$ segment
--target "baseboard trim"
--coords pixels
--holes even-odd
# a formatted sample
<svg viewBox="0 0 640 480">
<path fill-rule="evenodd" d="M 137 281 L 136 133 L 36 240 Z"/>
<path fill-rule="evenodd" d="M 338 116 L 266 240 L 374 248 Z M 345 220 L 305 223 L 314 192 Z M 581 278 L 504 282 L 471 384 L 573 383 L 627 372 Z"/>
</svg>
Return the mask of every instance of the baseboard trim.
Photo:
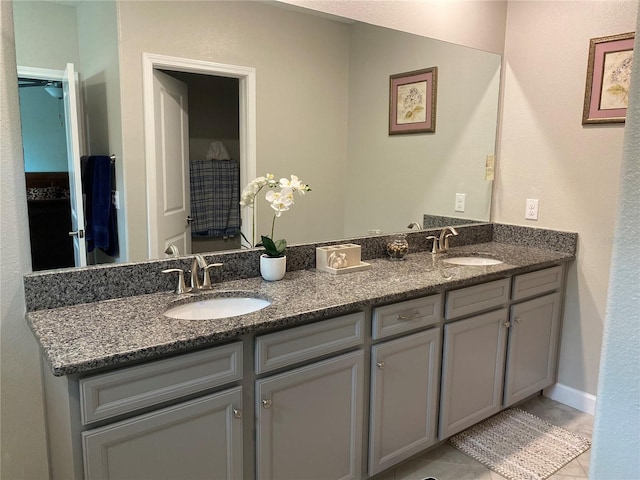
<svg viewBox="0 0 640 480">
<path fill-rule="evenodd" d="M 543 390 L 543 395 L 551 399 L 577 409 L 588 414 L 595 415 L 596 396 L 576 389 L 562 384 L 557 383 Z"/>
</svg>

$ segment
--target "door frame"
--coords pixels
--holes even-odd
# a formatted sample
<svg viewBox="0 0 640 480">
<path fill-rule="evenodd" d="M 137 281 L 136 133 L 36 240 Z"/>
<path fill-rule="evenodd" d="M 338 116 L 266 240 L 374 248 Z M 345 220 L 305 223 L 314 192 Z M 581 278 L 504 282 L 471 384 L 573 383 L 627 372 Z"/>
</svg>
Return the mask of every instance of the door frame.
<svg viewBox="0 0 640 480">
<path fill-rule="evenodd" d="M 256 175 L 256 71 L 254 67 L 239 66 L 186 58 L 147 53 L 143 53 L 142 60 L 145 154 L 147 213 L 149 229 L 148 240 L 148 248 L 149 258 L 159 258 L 162 254 L 157 238 L 150 233 L 157 230 L 158 223 L 156 203 L 156 196 L 150 194 L 150 188 L 156 185 L 155 119 L 153 97 L 153 70 L 158 69 L 234 78 L 239 80 L 239 101 L 240 165 L 240 177 L 241 187 L 249 183 Z M 241 209 L 241 230 L 246 238 L 253 239 L 253 223 L 249 209 Z"/>
</svg>

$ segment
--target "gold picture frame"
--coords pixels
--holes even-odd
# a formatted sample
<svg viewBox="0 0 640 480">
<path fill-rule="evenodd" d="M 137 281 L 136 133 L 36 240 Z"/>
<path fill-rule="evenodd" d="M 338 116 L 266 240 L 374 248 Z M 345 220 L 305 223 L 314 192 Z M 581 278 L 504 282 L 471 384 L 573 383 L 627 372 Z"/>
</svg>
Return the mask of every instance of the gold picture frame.
<svg viewBox="0 0 640 480">
<path fill-rule="evenodd" d="M 604 37 L 592 38 L 590 43 L 582 123 L 583 125 L 592 124 L 625 123 L 633 55 L 633 47 L 635 32 L 622 34 Z"/>
<path fill-rule="evenodd" d="M 389 99 L 390 103 L 389 114 L 389 135 L 424 133 L 434 133 L 436 124 L 437 76 L 437 66 L 424 69 L 391 75 Z"/>
</svg>

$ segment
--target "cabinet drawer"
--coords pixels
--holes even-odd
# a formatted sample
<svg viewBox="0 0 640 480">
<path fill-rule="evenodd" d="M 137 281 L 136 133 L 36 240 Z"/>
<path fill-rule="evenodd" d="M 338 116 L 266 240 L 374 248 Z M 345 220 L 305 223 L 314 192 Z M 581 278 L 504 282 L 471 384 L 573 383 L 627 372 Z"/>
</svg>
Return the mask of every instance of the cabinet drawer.
<svg viewBox="0 0 640 480">
<path fill-rule="evenodd" d="M 441 310 L 441 295 L 434 295 L 426 297 L 374 308 L 373 313 L 373 322 L 372 335 L 374 339 L 382 338 L 427 326 L 436 323 L 440 320 Z"/>
<path fill-rule="evenodd" d="M 357 312 L 352 314 L 261 336 L 256 338 L 256 373 L 260 374 L 303 361 L 312 359 L 350 347 L 362 344 L 364 340 L 364 312 Z"/>
<path fill-rule="evenodd" d="M 542 270 L 516 276 L 513 283 L 513 300 L 518 300 L 553 291 L 560 288 L 563 280 L 562 269 L 561 265 Z"/>
<path fill-rule="evenodd" d="M 81 379 L 79 383 L 82 425 L 129 412 L 242 379 L 242 342 L 232 344 L 170 358 Z"/>
<path fill-rule="evenodd" d="M 446 318 L 451 319 L 474 313 L 479 312 L 503 305 L 509 300 L 509 279 L 502 279 L 483 284 L 452 291 L 447 293 L 446 308 Z"/>
</svg>

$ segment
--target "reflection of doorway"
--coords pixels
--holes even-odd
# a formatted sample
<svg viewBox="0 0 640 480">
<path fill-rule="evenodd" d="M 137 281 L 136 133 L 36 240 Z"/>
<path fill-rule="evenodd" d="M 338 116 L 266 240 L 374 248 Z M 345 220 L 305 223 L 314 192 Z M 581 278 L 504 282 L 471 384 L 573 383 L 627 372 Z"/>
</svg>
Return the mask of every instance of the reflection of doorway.
<svg viewBox="0 0 640 480">
<path fill-rule="evenodd" d="M 160 105 L 154 99 L 158 87 L 154 87 L 154 71 L 158 70 L 224 77 L 237 79 L 239 88 L 239 137 L 240 185 L 243 185 L 255 177 L 255 125 L 256 121 L 255 94 L 255 68 L 243 67 L 148 54 L 143 54 L 143 69 L 145 120 L 145 145 L 147 164 L 147 210 L 149 218 L 149 258 L 160 257 L 169 242 L 157 233 L 164 230 L 160 226 L 164 219 L 163 206 L 168 198 L 164 191 L 166 176 L 162 173 L 163 163 L 168 161 L 162 151 L 164 147 L 156 132 L 162 132 L 162 128 L 156 125 Z M 253 235 L 251 218 L 242 218 L 242 233 L 250 239 Z M 241 214 L 245 217 L 248 213 L 245 208 Z M 173 121 L 174 125 L 179 125 L 180 121 Z M 182 212 L 186 219 L 188 212 Z"/>
<path fill-rule="evenodd" d="M 33 197 L 28 201 L 32 254 L 32 267 L 37 270 L 67 266 L 87 266 L 83 201 L 82 197 L 80 163 L 81 140 L 79 116 L 78 78 L 73 64 L 68 63 L 63 71 L 18 66 L 18 72 L 21 109 L 21 119 L 23 126 L 23 146 L 28 197 Z M 56 112 L 51 111 L 47 117 L 47 95 L 56 100 Z M 67 256 L 69 240 L 72 246 L 73 261 L 70 265 Z M 60 132 L 64 132 L 64 143 L 61 142 Z M 66 168 L 63 164 L 66 157 Z M 37 91 L 42 86 L 43 90 Z"/>
<path fill-rule="evenodd" d="M 190 215 L 193 220 L 191 224 L 191 249 L 184 253 L 200 253 L 241 248 L 241 237 L 238 232 L 240 191 L 239 184 L 239 160 L 242 156 L 241 151 L 239 125 L 239 80 L 235 78 L 194 73 L 162 70 L 162 72 L 181 82 L 186 86 L 188 109 L 188 158 L 192 180 Z M 159 74 L 157 68 L 153 74 Z M 190 182 L 185 182 L 188 189 Z"/>
<path fill-rule="evenodd" d="M 19 96 L 25 170 L 32 267 L 34 271 L 48 269 L 74 266 L 73 242 L 68 233 L 71 229 L 71 206 L 69 196 L 69 176 L 67 158 L 66 129 L 61 79 L 63 72 L 38 72 L 42 75 L 27 75 L 19 77 Z"/>
</svg>

